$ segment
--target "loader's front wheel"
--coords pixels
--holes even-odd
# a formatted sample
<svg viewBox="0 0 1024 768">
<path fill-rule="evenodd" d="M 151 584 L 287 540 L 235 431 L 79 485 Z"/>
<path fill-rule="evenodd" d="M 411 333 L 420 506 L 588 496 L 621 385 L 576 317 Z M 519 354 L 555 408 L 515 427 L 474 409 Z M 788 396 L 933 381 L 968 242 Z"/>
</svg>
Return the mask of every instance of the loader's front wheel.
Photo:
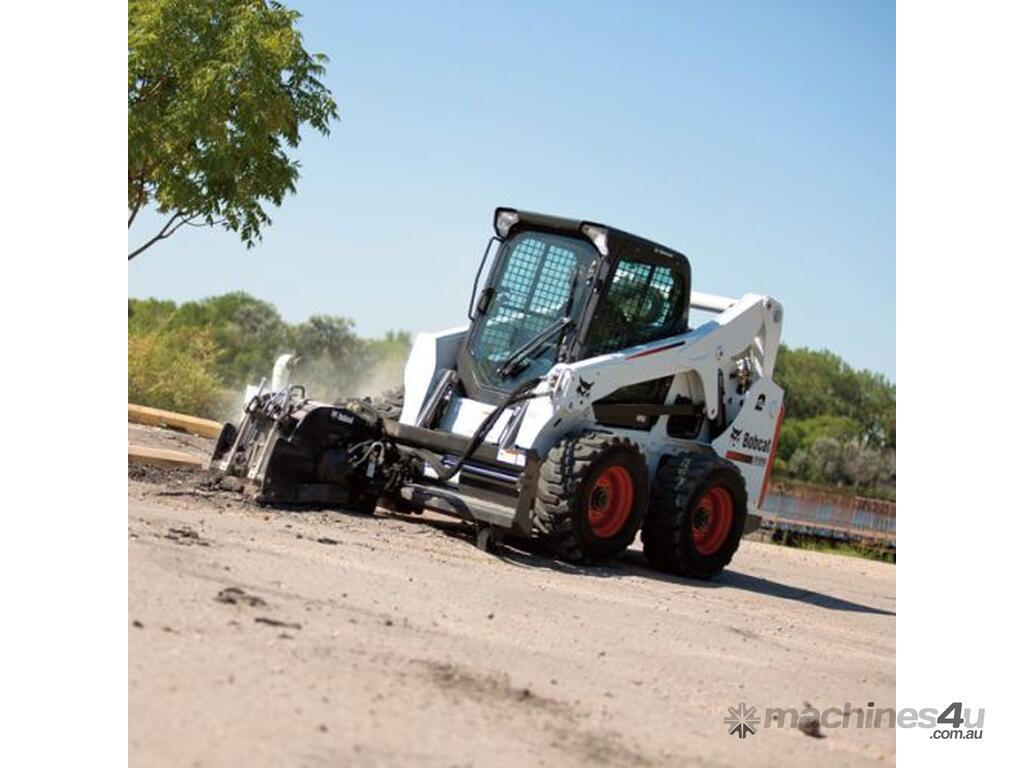
<svg viewBox="0 0 1024 768">
<path fill-rule="evenodd" d="M 644 553 L 650 563 L 661 570 L 702 579 L 710 578 L 718 573 L 730 562 L 740 543 L 746 519 L 747 494 L 744 479 L 734 464 L 714 454 L 685 453 L 664 458 L 657 472 L 650 506 L 642 533 Z"/>
<path fill-rule="evenodd" d="M 564 439 L 552 449 L 541 469 L 534 512 L 534 527 L 557 555 L 568 560 L 591 561 L 614 557 L 626 549 L 634 539 L 647 508 L 648 492 L 646 463 L 640 448 L 627 438 L 601 433 L 586 433 Z"/>
</svg>

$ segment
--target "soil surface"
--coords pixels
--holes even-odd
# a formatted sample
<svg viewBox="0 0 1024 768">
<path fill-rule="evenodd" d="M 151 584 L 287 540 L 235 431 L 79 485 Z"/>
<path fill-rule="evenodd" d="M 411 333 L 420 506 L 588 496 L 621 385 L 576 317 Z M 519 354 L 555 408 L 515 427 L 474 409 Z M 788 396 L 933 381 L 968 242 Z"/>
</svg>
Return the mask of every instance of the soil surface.
<svg viewBox="0 0 1024 768">
<path fill-rule="evenodd" d="M 728 570 L 711 583 L 670 577 L 647 568 L 637 548 L 609 566 L 577 567 L 551 560 L 534 546 L 520 545 L 489 554 L 476 549 L 471 528 L 439 516 L 404 517 L 379 511 L 374 517 L 331 511 L 286 511 L 262 508 L 209 482 L 202 472 L 132 467 L 128 481 L 129 611 L 129 753 L 132 766 L 315 766 L 734 765 L 839 766 L 895 763 L 895 733 L 889 728 L 819 728 L 812 722 L 764 725 L 765 708 L 844 707 L 895 707 L 895 565 L 745 541 Z M 211 441 L 144 427 L 130 427 L 130 442 L 203 453 Z M 724 721 L 740 703 L 756 708 L 756 732 L 740 740 Z"/>
<path fill-rule="evenodd" d="M 128 444 L 152 448 L 169 449 L 185 453 L 205 459 L 208 458 L 213 449 L 214 441 L 210 439 L 180 431 L 145 425 L 128 423 Z"/>
</svg>

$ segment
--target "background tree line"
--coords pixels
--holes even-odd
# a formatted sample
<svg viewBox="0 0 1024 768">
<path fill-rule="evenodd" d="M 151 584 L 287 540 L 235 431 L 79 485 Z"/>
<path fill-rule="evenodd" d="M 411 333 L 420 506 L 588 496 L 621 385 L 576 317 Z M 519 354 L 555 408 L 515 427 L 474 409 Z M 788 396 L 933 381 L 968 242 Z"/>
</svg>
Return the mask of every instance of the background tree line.
<svg viewBox="0 0 1024 768">
<path fill-rule="evenodd" d="M 244 386 L 268 375 L 278 354 L 292 351 L 304 357 L 298 380 L 306 384 L 311 396 L 331 398 L 372 394 L 399 384 L 410 343 L 409 332 L 389 332 L 381 339 L 359 338 L 350 319 L 318 314 L 299 324 L 286 323 L 272 304 L 239 292 L 183 303 L 153 299 L 128 299 L 129 401 L 216 418 L 231 417 L 238 407 Z M 786 392 L 786 418 L 780 433 L 775 478 L 807 482 L 884 498 L 895 497 L 896 388 L 879 373 L 853 369 L 833 352 L 780 348 L 775 377 Z"/>
<path fill-rule="evenodd" d="M 239 292 L 178 304 L 170 300 L 128 299 L 128 334 L 129 402 L 216 418 L 234 416 L 246 384 L 257 383 L 271 372 L 276 357 L 287 351 L 302 357 L 300 379 L 311 396 L 330 398 L 367 394 L 398 384 L 411 341 L 408 332 L 389 332 L 381 339 L 363 339 L 355 333 L 353 320 L 338 316 L 314 315 L 299 325 L 286 323 L 272 304 Z"/>
<path fill-rule="evenodd" d="M 895 498 L 896 387 L 879 373 L 854 369 L 833 352 L 781 346 L 774 377 L 785 390 L 786 417 L 781 430 L 775 469 L 776 479 L 788 478 L 834 487 L 883 498 Z"/>
</svg>

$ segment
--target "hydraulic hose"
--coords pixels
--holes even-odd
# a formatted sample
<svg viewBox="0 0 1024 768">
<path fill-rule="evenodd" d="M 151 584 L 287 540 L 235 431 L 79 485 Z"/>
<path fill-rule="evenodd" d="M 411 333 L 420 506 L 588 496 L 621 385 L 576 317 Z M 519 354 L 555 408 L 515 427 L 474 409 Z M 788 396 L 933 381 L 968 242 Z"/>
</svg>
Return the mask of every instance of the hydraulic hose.
<svg viewBox="0 0 1024 768">
<path fill-rule="evenodd" d="M 424 452 L 417 452 L 438 473 L 438 479 L 444 482 L 449 480 L 462 469 L 465 463 L 480 446 L 503 412 L 511 405 L 540 396 L 547 393 L 535 393 L 529 392 L 541 381 L 541 377 L 535 377 L 524 382 L 515 388 L 483 421 L 476 429 L 466 449 L 453 465 L 449 467 L 442 466 L 431 456 Z"/>
</svg>

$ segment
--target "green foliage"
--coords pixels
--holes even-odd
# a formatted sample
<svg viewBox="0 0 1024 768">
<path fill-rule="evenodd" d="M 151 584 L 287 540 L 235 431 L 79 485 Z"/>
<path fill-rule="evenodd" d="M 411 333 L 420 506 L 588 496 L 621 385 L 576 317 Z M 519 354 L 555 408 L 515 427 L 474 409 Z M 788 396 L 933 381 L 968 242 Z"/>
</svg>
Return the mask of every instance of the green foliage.
<svg viewBox="0 0 1024 768">
<path fill-rule="evenodd" d="M 214 370 L 218 352 L 209 330 L 184 328 L 159 330 L 133 330 L 130 326 L 128 341 L 128 394 L 129 402 L 202 416 L 215 416 L 223 385 Z"/>
<path fill-rule="evenodd" d="M 404 359 L 412 345 L 411 334 L 407 331 L 388 330 L 382 338 L 367 341 L 367 349 L 370 355 L 377 361 L 381 361 L 393 358 L 397 356 Z"/>
<path fill-rule="evenodd" d="M 208 329 L 213 341 L 220 352 L 214 368 L 218 378 L 230 387 L 243 386 L 269 374 L 276 356 L 291 349 L 290 331 L 272 304 L 254 298 L 241 291 L 177 305 L 173 302 L 150 299 L 145 300 L 129 299 L 129 328 L 138 330 L 189 329 Z"/>
<path fill-rule="evenodd" d="M 350 369 L 354 365 L 362 362 L 364 344 L 353 332 L 353 322 L 347 318 L 323 315 L 314 315 L 306 322 L 296 327 L 291 334 L 295 352 L 307 358 L 328 360 L 335 369 L 340 372 Z"/>
<path fill-rule="evenodd" d="M 295 24 L 301 15 L 272 0 L 129 0 L 128 34 L 128 187 L 129 229 L 140 209 L 149 204 L 170 218 L 150 240 L 128 255 L 130 259 L 185 224 L 219 225 L 236 232 L 250 248 L 261 236 L 262 227 L 271 223 L 265 204 L 280 205 L 285 195 L 294 192 L 300 165 L 287 152 L 300 144 L 300 129 L 304 124 L 327 135 L 330 121 L 339 115 L 330 91 L 320 82 L 327 56 L 306 52 Z"/>
<path fill-rule="evenodd" d="M 872 447 L 883 449 L 896 447 L 896 388 L 880 374 L 865 370 L 856 371 L 838 356 L 828 351 L 814 351 L 804 348 L 790 349 L 784 346 L 780 347 L 774 378 L 786 391 L 787 420 L 799 420 L 828 415 L 848 418 L 861 426 L 863 435 Z"/>
<path fill-rule="evenodd" d="M 225 382 L 234 386 L 257 380 L 269 372 L 277 355 L 286 350 L 288 345 L 288 328 L 273 305 L 239 292 L 181 305 L 178 323 L 194 326 L 207 326 L 212 329 L 214 340 L 222 351 L 218 372 Z"/>
<path fill-rule="evenodd" d="M 780 432 L 776 469 L 781 474 L 804 481 L 837 487 L 854 488 L 873 496 L 890 496 L 895 488 L 896 388 L 882 375 L 865 370 L 857 371 L 832 352 L 784 347 L 780 348 L 774 379 L 785 389 L 786 417 Z"/>
<path fill-rule="evenodd" d="M 177 309 L 175 302 L 167 300 L 159 300 L 154 298 L 142 300 L 129 298 L 128 303 L 128 317 L 129 329 L 138 332 L 156 331 L 164 328 Z"/>
<path fill-rule="evenodd" d="M 789 418 L 788 413 L 780 431 L 777 455 L 787 462 L 795 452 L 803 446 L 809 446 L 822 437 L 829 437 L 845 442 L 856 440 L 863 434 L 861 425 L 849 417 L 826 414 L 806 419 Z"/>
<path fill-rule="evenodd" d="M 317 314 L 297 326 L 285 323 L 273 305 L 240 292 L 180 304 L 154 299 L 128 299 L 130 395 L 134 402 L 201 415 L 223 416 L 213 412 L 246 386 L 270 375 L 276 357 L 290 351 L 302 357 L 292 378 L 305 385 L 310 396 L 325 399 L 374 394 L 398 385 L 411 344 L 410 333 L 390 331 L 381 339 L 364 340 L 355 334 L 351 319 Z M 173 402 L 176 388 L 184 392 Z"/>
<path fill-rule="evenodd" d="M 883 452 L 856 440 L 843 441 L 834 437 L 822 436 L 816 438 L 808 446 L 797 449 L 786 463 L 786 472 L 792 476 L 815 484 L 862 489 L 869 489 L 893 485 L 895 481 L 895 451 Z"/>
<path fill-rule="evenodd" d="M 772 539 L 773 543 L 813 551 L 857 557 L 884 562 L 895 563 L 896 555 L 895 549 L 864 542 L 853 541 L 849 542 L 843 542 L 830 538 L 824 538 L 787 531 L 778 531 Z"/>
<path fill-rule="evenodd" d="M 181 304 L 153 299 L 129 299 L 130 394 L 139 402 L 194 413 L 209 413 L 221 390 L 236 392 L 268 375 L 278 354 L 294 351 L 303 358 L 294 376 L 312 396 L 327 399 L 380 392 L 398 385 L 411 344 L 410 333 L 390 330 L 383 338 L 368 340 L 357 337 L 351 319 L 316 314 L 300 325 L 287 325 L 271 304 L 238 292 Z M 895 490 L 895 387 L 878 374 L 854 370 L 833 353 L 781 348 L 776 375 L 786 392 L 787 415 L 780 432 L 776 471 L 781 476 L 882 498 L 892 498 Z"/>
<path fill-rule="evenodd" d="M 299 367 L 292 378 L 306 385 L 308 395 L 323 399 L 329 399 L 352 393 L 357 386 L 368 363 L 365 342 L 357 337 L 353 331 L 353 322 L 347 318 L 314 314 L 307 321 L 290 330 L 291 349 L 300 356 Z"/>
</svg>

